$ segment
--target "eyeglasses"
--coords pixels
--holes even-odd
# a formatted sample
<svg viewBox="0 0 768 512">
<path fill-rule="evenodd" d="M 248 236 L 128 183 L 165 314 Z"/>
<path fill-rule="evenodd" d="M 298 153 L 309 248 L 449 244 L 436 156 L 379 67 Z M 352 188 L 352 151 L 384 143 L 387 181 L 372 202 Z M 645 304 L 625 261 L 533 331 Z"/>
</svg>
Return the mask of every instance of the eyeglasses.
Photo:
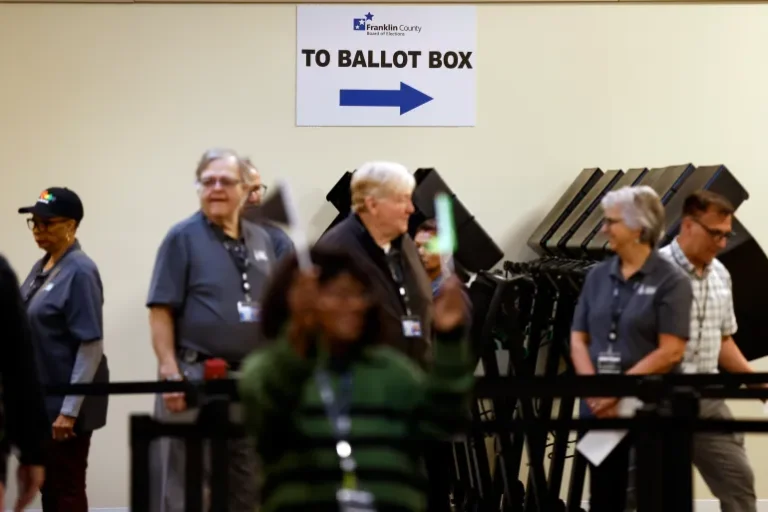
<svg viewBox="0 0 768 512">
<path fill-rule="evenodd" d="M 259 192 L 263 195 L 267 193 L 268 187 L 262 184 L 255 187 L 251 190 L 251 193 L 255 193 Z"/>
<path fill-rule="evenodd" d="M 228 177 L 206 177 L 199 180 L 199 184 L 203 187 L 209 189 L 215 188 L 218 184 L 223 188 L 231 188 L 241 183 L 241 180 L 236 179 Z"/>
<path fill-rule="evenodd" d="M 41 219 L 27 218 L 27 224 L 29 229 L 33 231 L 36 227 L 39 230 L 48 230 L 50 227 L 67 221 L 67 219 L 49 220 L 45 219 Z"/>
<path fill-rule="evenodd" d="M 612 218 L 608 217 L 604 217 L 603 220 L 604 225 L 609 226 L 609 227 L 615 224 L 622 222 L 622 220 L 620 219 Z"/>
<path fill-rule="evenodd" d="M 702 223 L 699 219 L 693 218 L 692 219 L 695 223 L 702 227 L 702 229 L 710 235 L 715 242 L 719 242 L 723 240 L 730 240 L 736 233 L 733 231 L 722 231 L 717 229 L 711 228 Z"/>
</svg>

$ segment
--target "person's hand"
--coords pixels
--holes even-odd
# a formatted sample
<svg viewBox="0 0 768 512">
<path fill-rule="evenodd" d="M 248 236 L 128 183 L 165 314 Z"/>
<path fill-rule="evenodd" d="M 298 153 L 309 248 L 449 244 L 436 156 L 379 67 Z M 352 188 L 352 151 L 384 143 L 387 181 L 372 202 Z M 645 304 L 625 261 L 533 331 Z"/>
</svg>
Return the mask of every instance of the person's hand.
<svg viewBox="0 0 768 512">
<path fill-rule="evenodd" d="M 17 472 L 17 479 L 18 495 L 16 503 L 14 507 L 14 512 L 21 512 L 33 501 L 40 489 L 44 481 L 45 471 L 43 466 L 23 465 L 19 465 Z"/>
<path fill-rule="evenodd" d="M 460 281 L 456 276 L 452 275 L 441 286 L 440 291 L 434 302 L 434 326 L 437 331 L 447 332 L 452 330 L 463 324 L 466 319 L 467 310 L 462 291 L 462 285 Z"/>
<path fill-rule="evenodd" d="M 612 397 L 614 398 L 591 398 L 587 399 L 587 402 L 594 415 L 598 418 L 613 418 L 618 417 L 618 398 Z"/>
<path fill-rule="evenodd" d="M 290 340 L 297 352 L 302 356 L 306 355 L 309 343 L 309 337 L 315 326 L 315 313 L 318 291 L 318 274 L 316 270 L 308 272 L 297 270 L 287 294 L 287 303 L 290 314 Z"/>
<path fill-rule="evenodd" d="M 73 430 L 76 418 L 60 414 L 53 423 L 53 436 L 54 440 L 59 441 L 67 440 L 76 436 Z"/>
<path fill-rule="evenodd" d="M 755 384 L 749 385 L 747 387 L 751 389 L 768 389 L 768 383 L 759 383 Z M 764 397 L 759 399 L 764 403 L 768 403 L 768 397 Z"/>
<path fill-rule="evenodd" d="M 164 403 L 167 410 L 172 413 L 176 413 L 183 412 L 187 407 L 184 392 L 174 392 L 172 393 L 164 393 L 163 396 Z M 183 378 L 180 372 L 178 365 L 175 360 L 160 365 L 159 373 L 160 379 L 164 381 L 179 381 Z"/>
</svg>

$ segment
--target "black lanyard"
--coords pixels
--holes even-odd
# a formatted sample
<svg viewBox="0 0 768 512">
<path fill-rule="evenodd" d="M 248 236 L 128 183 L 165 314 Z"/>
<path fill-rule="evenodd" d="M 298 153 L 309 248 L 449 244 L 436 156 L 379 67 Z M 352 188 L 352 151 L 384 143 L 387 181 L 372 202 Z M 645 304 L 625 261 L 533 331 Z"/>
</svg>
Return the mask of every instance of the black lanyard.
<svg viewBox="0 0 768 512">
<path fill-rule="evenodd" d="M 248 250 L 243 241 L 236 241 L 232 239 L 228 239 L 223 242 L 225 248 L 229 254 L 238 271 L 241 275 L 242 283 L 242 288 L 244 295 L 245 302 L 250 302 L 251 298 L 250 294 L 251 288 L 248 279 L 248 270 L 250 263 L 248 256 Z"/>
<path fill-rule="evenodd" d="M 706 318 L 706 313 L 709 291 L 709 276 L 703 276 L 704 286 L 704 298 L 702 303 L 700 303 L 696 296 L 696 293 L 693 294 L 693 301 L 696 307 L 696 318 L 698 325 L 698 335 L 695 349 L 694 350 L 694 357 L 698 356 L 700 350 L 703 333 L 704 322 Z M 678 255 L 673 253 L 673 256 L 676 262 L 682 269 L 688 273 L 691 273 L 682 260 L 681 262 Z"/>
<path fill-rule="evenodd" d="M 409 297 L 407 291 L 404 276 L 404 271 L 399 251 L 390 248 L 390 252 L 385 255 L 392 278 L 398 290 L 399 296 L 407 317 L 408 316 L 412 316 Z"/>
<path fill-rule="evenodd" d="M 315 375 L 326 414 L 328 418 L 337 441 L 336 446 L 336 451 L 340 461 L 340 467 L 343 473 L 342 484 L 342 489 L 354 490 L 358 487 L 356 473 L 355 475 L 356 464 L 349 441 L 349 435 L 351 428 L 350 410 L 352 401 L 352 374 L 350 370 L 341 376 L 338 394 L 334 393 L 328 373 L 323 370 L 318 370 Z"/>
<path fill-rule="evenodd" d="M 238 272 L 240 273 L 242 281 L 242 287 L 245 302 L 251 302 L 251 288 L 248 279 L 248 270 L 250 263 L 248 256 L 248 248 L 244 241 L 240 240 L 236 240 L 227 235 L 219 226 L 209 222 L 210 226 L 230 256 Z"/>
<path fill-rule="evenodd" d="M 619 278 L 616 276 L 612 294 L 611 321 L 611 325 L 608 337 L 609 343 L 616 343 L 618 339 L 618 331 L 620 320 L 627 306 L 634 296 L 634 290 L 639 286 L 642 281 L 641 280 L 635 281 L 632 285 L 633 289 L 622 302 L 621 297 L 621 289 L 630 284 L 629 282 L 625 282 L 623 286 L 620 286 Z"/>
</svg>

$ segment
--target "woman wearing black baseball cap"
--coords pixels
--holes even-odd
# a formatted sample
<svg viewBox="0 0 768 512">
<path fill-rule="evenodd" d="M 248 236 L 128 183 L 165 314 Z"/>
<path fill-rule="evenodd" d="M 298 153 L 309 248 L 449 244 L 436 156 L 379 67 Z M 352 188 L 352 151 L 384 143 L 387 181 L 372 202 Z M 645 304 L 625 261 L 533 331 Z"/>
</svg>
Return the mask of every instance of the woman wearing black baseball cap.
<svg viewBox="0 0 768 512">
<path fill-rule="evenodd" d="M 43 191 L 34 205 L 18 209 L 19 213 L 32 215 L 27 220 L 35 241 L 45 254 L 33 267 L 21 288 L 31 328 L 33 345 L 36 352 L 41 380 L 44 385 L 73 383 L 108 382 L 109 376 L 106 358 L 103 353 L 103 289 L 98 267 L 83 251 L 76 237 L 76 233 L 84 214 L 82 202 L 76 193 L 66 188 L 52 187 Z M 46 477 L 42 489 L 43 511 L 87 512 L 86 470 L 92 432 L 106 424 L 107 396 L 46 396 L 46 408 L 52 427 L 52 436 L 46 451 Z"/>
</svg>

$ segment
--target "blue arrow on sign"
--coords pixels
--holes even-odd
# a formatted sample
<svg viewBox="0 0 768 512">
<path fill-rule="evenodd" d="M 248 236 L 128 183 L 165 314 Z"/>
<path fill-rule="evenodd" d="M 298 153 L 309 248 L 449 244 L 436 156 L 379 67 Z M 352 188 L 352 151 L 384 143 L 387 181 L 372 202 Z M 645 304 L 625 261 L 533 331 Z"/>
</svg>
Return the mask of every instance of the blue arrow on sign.
<svg viewBox="0 0 768 512">
<path fill-rule="evenodd" d="M 400 111 L 400 116 L 428 102 L 433 100 L 433 98 L 406 84 L 401 81 L 399 90 L 374 90 L 340 89 L 340 106 L 345 107 L 399 107 Z"/>
</svg>

